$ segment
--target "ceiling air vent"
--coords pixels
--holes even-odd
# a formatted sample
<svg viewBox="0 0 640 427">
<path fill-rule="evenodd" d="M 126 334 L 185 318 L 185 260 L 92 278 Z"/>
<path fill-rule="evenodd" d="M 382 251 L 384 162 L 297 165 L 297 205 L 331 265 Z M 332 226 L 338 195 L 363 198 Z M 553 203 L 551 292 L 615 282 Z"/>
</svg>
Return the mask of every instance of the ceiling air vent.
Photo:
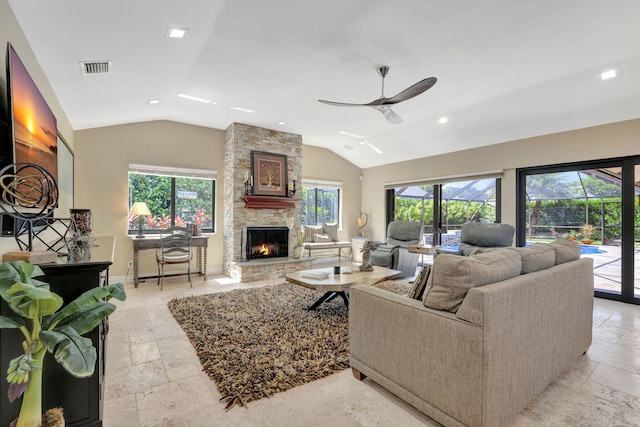
<svg viewBox="0 0 640 427">
<path fill-rule="evenodd" d="M 110 69 L 111 61 L 89 61 L 80 63 L 82 72 L 83 75 L 87 75 L 104 74 L 110 73 Z"/>
</svg>

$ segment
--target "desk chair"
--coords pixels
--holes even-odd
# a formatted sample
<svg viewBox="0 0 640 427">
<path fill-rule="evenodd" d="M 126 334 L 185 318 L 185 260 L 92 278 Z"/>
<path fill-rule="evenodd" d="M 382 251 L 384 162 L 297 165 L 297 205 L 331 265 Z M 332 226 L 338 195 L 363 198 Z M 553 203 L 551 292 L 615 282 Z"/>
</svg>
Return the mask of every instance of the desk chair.
<svg viewBox="0 0 640 427">
<path fill-rule="evenodd" d="M 191 268 L 192 250 L 191 239 L 192 235 L 191 231 L 184 227 L 171 227 L 166 230 L 168 234 L 161 237 L 161 246 L 156 252 L 156 257 L 158 269 L 158 283 L 163 291 L 164 271 L 165 264 L 174 264 L 187 263 L 188 267 L 187 271 L 189 284 L 192 288 L 191 273 Z"/>
</svg>

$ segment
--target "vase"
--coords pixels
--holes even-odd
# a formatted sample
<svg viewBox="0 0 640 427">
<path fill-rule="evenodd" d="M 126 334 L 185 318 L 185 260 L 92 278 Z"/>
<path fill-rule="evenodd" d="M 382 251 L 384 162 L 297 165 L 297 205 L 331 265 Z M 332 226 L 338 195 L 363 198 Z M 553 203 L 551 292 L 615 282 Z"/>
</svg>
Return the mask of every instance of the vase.
<svg viewBox="0 0 640 427">
<path fill-rule="evenodd" d="M 90 235 L 92 228 L 92 214 L 91 209 L 70 209 L 71 227 L 73 232 L 77 231 L 80 235 Z"/>
<path fill-rule="evenodd" d="M 304 248 L 303 246 L 295 246 L 294 249 L 293 253 L 293 257 L 294 259 L 298 259 L 302 256 Z"/>
</svg>

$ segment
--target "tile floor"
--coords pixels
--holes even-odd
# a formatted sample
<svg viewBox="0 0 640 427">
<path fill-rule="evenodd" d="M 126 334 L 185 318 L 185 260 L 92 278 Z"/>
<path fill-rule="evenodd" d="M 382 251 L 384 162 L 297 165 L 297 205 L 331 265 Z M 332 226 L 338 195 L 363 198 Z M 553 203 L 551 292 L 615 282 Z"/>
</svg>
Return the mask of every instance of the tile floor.
<svg viewBox="0 0 640 427">
<path fill-rule="evenodd" d="M 357 381 L 348 370 L 268 398 L 249 403 L 247 407 L 234 407 L 226 413 L 215 385 L 200 370 L 198 359 L 186 336 L 169 313 L 166 304 L 171 298 L 276 283 L 283 280 L 245 284 L 232 283 L 227 277 L 217 276 L 206 281 L 196 278 L 191 289 L 183 278 L 166 279 L 164 291 L 160 292 L 154 281 L 143 282 L 137 290 L 127 284 L 127 301 L 117 302 L 118 308 L 111 318 L 107 346 L 107 364 L 103 421 L 105 427 L 170 426 L 174 427 L 261 426 L 269 427 L 292 426 L 330 426 L 334 427 L 367 426 L 435 426 L 439 425 L 369 380 Z M 640 426 L 640 307 L 596 298 L 594 314 L 594 341 L 587 354 L 580 359 L 574 368 L 549 386 L 538 398 L 513 421 L 513 426 Z"/>
</svg>

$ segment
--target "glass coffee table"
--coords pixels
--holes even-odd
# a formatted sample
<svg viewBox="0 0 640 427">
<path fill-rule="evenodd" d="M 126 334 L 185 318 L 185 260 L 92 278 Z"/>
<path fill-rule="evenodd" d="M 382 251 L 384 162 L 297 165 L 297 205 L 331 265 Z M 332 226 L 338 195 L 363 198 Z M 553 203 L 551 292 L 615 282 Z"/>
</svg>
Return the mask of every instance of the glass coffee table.
<svg viewBox="0 0 640 427">
<path fill-rule="evenodd" d="M 339 296 L 342 298 L 347 308 L 349 305 L 348 290 L 353 286 L 361 284 L 372 285 L 382 281 L 399 277 L 402 273 L 401 271 L 375 266 L 373 266 L 373 271 L 363 272 L 359 271 L 359 266 L 347 267 L 342 266 L 340 274 L 335 273 L 333 268 L 325 268 L 292 272 L 287 274 L 285 279 L 287 282 L 313 289 L 324 293 L 314 304 L 309 307 L 309 310 L 314 310 L 323 303 L 330 301 Z"/>
</svg>

